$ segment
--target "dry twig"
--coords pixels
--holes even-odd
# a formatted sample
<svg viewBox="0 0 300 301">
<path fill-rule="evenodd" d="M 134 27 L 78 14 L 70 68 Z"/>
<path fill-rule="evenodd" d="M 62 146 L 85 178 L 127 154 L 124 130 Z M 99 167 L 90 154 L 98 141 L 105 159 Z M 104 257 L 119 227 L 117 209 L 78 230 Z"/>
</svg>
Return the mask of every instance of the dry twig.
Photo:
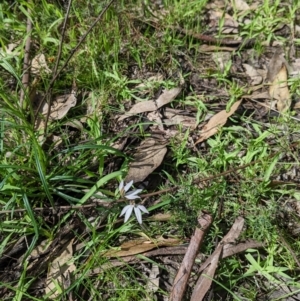
<svg viewBox="0 0 300 301">
<path fill-rule="evenodd" d="M 30 72 L 29 71 L 30 63 L 29 65 L 30 58 L 31 40 L 31 36 L 32 24 L 30 16 L 31 15 L 31 11 L 29 7 L 28 6 L 27 13 L 28 11 L 27 24 L 27 29 L 26 27 L 27 37 L 25 47 L 25 52 L 24 57 L 23 68 L 22 85 L 20 95 L 20 107 L 23 108 L 24 99 L 26 94 L 29 83 Z"/>
<path fill-rule="evenodd" d="M 86 32 L 80 39 L 76 46 L 71 51 L 69 56 L 59 71 L 56 72 L 53 77 L 46 92 L 37 109 L 35 119 L 37 119 L 37 116 L 40 110 L 43 103 L 50 93 L 55 81 L 64 68 L 66 67 L 73 56 L 77 51 L 88 35 L 99 21 L 100 21 L 105 13 L 115 0 L 111 0 L 102 11 Z M 45 128 L 45 133 L 46 131 L 46 126 Z"/>
<path fill-rule="evenodd" d="M 45 133 L 47 130 L 47 126 L 51 110 L 51 104 L 52 90 L 55 79 L 54 81 L 53 79 L 57 77 L 58 74 L 57 73 L 59 62 L 61 57 L 63 44 L 64 40 L 67 22 L 70 11 L 72 0 L 69 0 L 68 3 L 67 10 L 65 16 L 63 25 L 62 30 L 59 46 L 58 53 L 56 60 L 55 66 L 53 72 L 52 81 L 51 80 L 50 85 L 46 94 L 47 99 L 48 109 L 45 122 Z M 43 102 L 44 101 L 40 102 L 43 103 Z"/>
<path fill-rule="evenodd" d="M 204 238 L 204 236 L 212 222 L 213 221 L 212 216 L 207 213 L 203 212 L 201 216 L 198 221 L 201 228 L 196 228 L 193 236 L 191 239 L 190 244 L 184 257 L 183 261 L 177 274 L 175 278 L 169 300 L 172 301 L 178 301 L 182 300 L 185 291 L 187 286 L 188 281 L 194 262 Z"/>
</svg>

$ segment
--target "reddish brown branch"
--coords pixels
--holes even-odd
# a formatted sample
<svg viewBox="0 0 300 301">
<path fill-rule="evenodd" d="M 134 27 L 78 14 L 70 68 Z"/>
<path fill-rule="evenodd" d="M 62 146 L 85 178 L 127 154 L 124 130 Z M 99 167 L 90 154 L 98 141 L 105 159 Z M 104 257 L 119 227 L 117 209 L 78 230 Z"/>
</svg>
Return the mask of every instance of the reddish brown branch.
<svg viewBox="0 0 300 301">
<path fill-rule="evenodd" d="M 49 88 L 46 94 L 47 95 L 47 99 L 48 109 L 45 122 L 45 132 L 47 131 L 47 127 L 49 118 L 51 111 L 51 106 L 52 90 L 54 82 L 54 80 L 53 79 L 57 77 L 58 71 L 57 73 L 59 63 L 61 57 L 63 44 L 66 30 L 67 22 L 69 15 L 72 2 L 72 0 L 69 0 L 67 10 L 65 16 L 63 25 L 62 30 L 59 46 L 58 53 L 56 60 L 55 66 L 53 72 L 52 80 L 50 84 Z"/>
<path fill-rule="evenodd" d="M 25 52 L 24 57 L 23 68 L 22 85 L 20 95 L 20 107 L 23 108 L 24 99 L 26 94 L 29 83 L 30 74 L 29 70 L 30 66 L 30 57 L 31 41 L 31 37 L 32 23 L 30 18 L 31 12 L 30 8 L 28 7 L 27 13 L 28 11 L 27 24 L 27 29 L 26 27 L 27 37 L 25 47 Z"/>
<path fill-rule="evenodd" d="M 169 300 L 172 301 L 181 301 L 184 295 L 187 285 L 188 279 L 189 279 L 194 262 L 204 238 L 204 236 L 212 222 L 213 221 L 212 216 L 207 213 L 202 213 L 202 215 L 199 219 L 199 223 L 201 228 L 197 228 L 192 238 L 191 239 L 190 244 L 184 257 L 183 261 L 177 274 L 175 278 Z"/>
</svg>

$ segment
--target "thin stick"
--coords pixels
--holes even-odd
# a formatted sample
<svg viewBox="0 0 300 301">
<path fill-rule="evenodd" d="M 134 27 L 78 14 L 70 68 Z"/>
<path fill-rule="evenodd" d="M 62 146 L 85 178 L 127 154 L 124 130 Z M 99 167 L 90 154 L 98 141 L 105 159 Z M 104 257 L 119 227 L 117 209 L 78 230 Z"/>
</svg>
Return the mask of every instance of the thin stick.
<svg viewBox="0 0 300 301">
<path fill-rule="evenodd" d="M 58 75 L 57 74 L 58 67 L 59 63 L 61 57 L 63 44 L 66 30 L 67 22 L 70 11 L 71 6 L 72 2 L 72 0 L 69 0 L 67 9 L 62 29 L 60 42 L 59 46 L 58 53 L 55 65 L 53 72 L 54 76 Z"/>
<path fill-rule="evenodd" d="M 47 131 L 47 127 L 50 114 L 51 110 L 51 106 L 52 90 L 54 82 L 53 79 L 57 77 L 58 71 L 57 73 L 59 62 L 61 57 L 63 44 L 65 36 L 67 22 L 69 15 L 72 2 L 72 0 L 69 0 L 67 9 L 64 20 L 61 36 L 59 45 L 58 54 L 56 60 L 55 67 L 54 67 L 52 80 L 50 83 L 49 89 L 48 90 L 46 94 L 47 98 L 48 109 L 45 122 L 45 134 Z M 44 101 L 40 102 L 43 103 L 43 102 Z"/>
<path fill-rule="evenodd" d="M 258 159 L 258 160 L 253 161 L 244 165 L 234 168 L 230 169 L 226 171 L 213 176 L 208 177 L 201 179 L 195 179 L 192 184 L 199 184 L 201 183 L 210 181 L 235 172 L 235 174 L 238 170 L 242 170 L 248 167 L 258 163 L 262 161 L 262 159 Z M 69 209 L 79 209 L 83 208 L 96 206 L 100 203 L 103 204 L 103 201 L 99 201 L 99 203 L 87 204 L 89 205 L 71 206 L 66 206 L 42 208 L 33 208 L 34 211 L 50 210 Z M 141 196 L 139 197 L 144 198 L 163 194 L 164 193 L 170 192 L 174 191 L 180 187 L 172 187 L 166 189 L 146 194 L 139 195 Z M 0 214 L 16 212 L 22 212 L 27 211 L 24 209 L 17 209 L 13 210 L 4 210 L 0 211 Z M 277 155 L 280 154 L 280 151 L 274 153 L 269 155 L 268 158 L 272 158 Z M 297 142 L 290 144 L 291 147 L 295 147 L 299 143 Z M 289 182 L 287 183 L 291 184 L 293 183 Z"/>
<path fill-rule="evenodd" d="M 99 21 L 100 21 L 104 14 L 112 4 L 115 0 L 111 0 L 107 5 L 102 11 L 97 18 L 86 32 L 80 39 L 78 43 L 72 51 L 71 49 L 71 52 L 69 56 L 63 65 L 57 73 L 58 74 L 55 74 L 51 81 L 47 90 L 37 109 L 35 119 L 37 118 L 38 113 L 40 110 L 42 103 L 44 103 L 45 99 L 47 96 L 50 90 L 50 88 L 52 88 L 55 81 L 64 68 L 66 67 L 73 56 L 79 48 L 86 38 L 87 36 Z"/>
<path fill-rule="evenodd" d="M 22 85 L 20 95 L 20 107 L 23 108 L 24 99 L 26 94 L 29 83 L 30 72 L 29 71 L 30 66 L 29 62 L 30 58 L 31 40 L 31 37 L 32 23 L 30 18 L 31 12 L 30 8 L 28 7 L 27 27 L 26 30 L 27 34 L 27 38 L 25 46 L 25 52 L 24 57 L 23 68 Z"/>
<path fill-rule="evenodd" d="M 76 209 L 78 210 L 84 208 L 89 208 L 99 206 L 99 204 L 103 204 L 103 202 L 99 201 L 99 203 L 97 202 L 91 204 L 81 205 L 71 205 L 67 206 L 51 207 L 42 207 L 32 208 L 33 211 L 50 211 L 67 210 L 71 210 Z M 28 211 L 25 209 L 14 209 L 10 210 L 2 210 L 1 209 L 0 214 L 15 213 Z"/>
</svg>

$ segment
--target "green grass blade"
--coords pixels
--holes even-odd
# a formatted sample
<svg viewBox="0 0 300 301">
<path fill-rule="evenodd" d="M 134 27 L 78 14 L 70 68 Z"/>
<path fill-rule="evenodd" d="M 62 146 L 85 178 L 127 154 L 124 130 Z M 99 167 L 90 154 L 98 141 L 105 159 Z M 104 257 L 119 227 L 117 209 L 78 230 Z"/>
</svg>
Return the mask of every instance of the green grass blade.
<svg viewBox="0 0 300 301">
<path fill-rule="evenodd" d="M 109 181 L 120 176 L 122 176 L 122 172 L 121 171 L 118 171 L 114 172 L 105 176 L 98 181 L 81 199 L 79 202 L 79 204 L 83 204 L 94 194 L 95 194 L 98 189 Z"/>
</svg>

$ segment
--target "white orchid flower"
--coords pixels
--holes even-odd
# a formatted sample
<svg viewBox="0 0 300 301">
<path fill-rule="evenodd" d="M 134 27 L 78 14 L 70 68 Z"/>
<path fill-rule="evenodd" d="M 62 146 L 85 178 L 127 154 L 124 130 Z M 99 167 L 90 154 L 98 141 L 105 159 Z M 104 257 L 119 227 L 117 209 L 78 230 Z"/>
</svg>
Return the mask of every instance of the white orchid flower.
<svg viewBox="0 0 300 301">
<path fill-rule="evenodd" d="M 124 223 L 126 223 L 131 215 L 133 210 L 133 208 L 137 219 L 140 225 L 141 223 L 142 225 L 142 216 L 141 211 L 143 211 L 145 213 L 149 213 L 147 209 L 142 205 L 131 204 L 126 206 L 125 206 L 122 211 L 120 215 L 121 216 L 123 216 L 125 213 Z"/>
<path fill-rule="evenodd" d="M 124 186 L 124 181 L 122 180 L 119 185 L 119 190 L 121 197 L 123 197 L 131 201 L 131 203 L 131 204 L 124 207 L 121 212 L 120 216 L 123 216 L 125 213 L 124 223 L 126 223 L 130 217 L 132 213 L 133 209 L 134 209 L 135 214 L 139 224 L 142 224 L 142 213 L 140 212 L 149 213 L 145 206 L 141 205 L 137 205 L 132 202 L 132 200 L 139 198 L 141 197 L 138 195 L 142 190 L 143 189 L 138 189 L 131 191 L 127 192 L 133 184 L 133 180 L 128 183 Z"/>
<path fill-rule="evenodd" d="M 133 184 L 133 180 L 126 184 L 124 188 L 124 181 L 122 180 L 119 185 L 119 189 L 121 196 L 127 198 L 125 199 L 133 200 L 139 198 L 141 198 L 136 194 L 139 194 L 142 190 L 143 189 L 138 189 L 131 191 L 127 192 Z"/>
</svg>

